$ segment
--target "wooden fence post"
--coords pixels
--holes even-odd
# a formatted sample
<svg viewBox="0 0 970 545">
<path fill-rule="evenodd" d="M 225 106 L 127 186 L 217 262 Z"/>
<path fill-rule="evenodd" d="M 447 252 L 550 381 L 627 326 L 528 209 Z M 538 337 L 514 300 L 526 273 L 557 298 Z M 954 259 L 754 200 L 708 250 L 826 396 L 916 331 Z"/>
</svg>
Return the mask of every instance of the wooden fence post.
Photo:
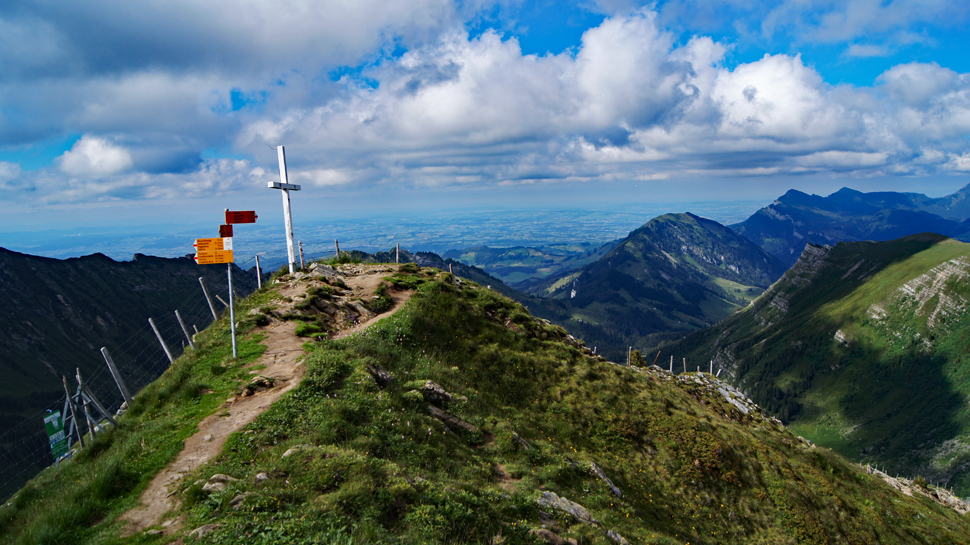
<svg viewBox="0 0 970 545">
<path fill-rule="evenodd" d="M 66 377 L 62 375 L 62 381 L 65 392 L 67 396 L 68 404 L 71 412 L 72 420 L 72 426 L 75 430 L 77 435 L 79 444 L 83 449 L 84 445 L 83 435 L 80 429 L 77 417 L 77 411 L 75 405 L 68 388 Z"/>
<path fill-rule="evenodd" d="M 304 255 L 302 241 L 299 241 L 300 262 L 301 270 L 305 268 Z"/>
<path fill-rule="evenodd" d="M 149 318 L 149 322 L 157 337 L 157 338 L 161 345 L 171 364 L 174 360 L 171 352 L 167 346 L 152 318 Z"/>
<path fill-rule="evenodd" d="M 205 282 L 204 277 L 199 277 L 199 280 L 214 320 L 218 320 L 217 312 L 216 312 L 212 298 Z"/>
<path fill-rule="evenodd" d="M 178 321 L 185 336 L 188 341 L 189 345 L 192 349 L 195 349 L 193 341 L 185 324 L 178 310 L 175 310 L 175 314 Z"/>
<path fill-rule="evenodd" d="M 123 380 L 123 379 L 118 370 L 106 347 L 102 347 L 101 352 L 116 383 L 119 388 L 126 403 L 129 408 L 132 406 L 132 397 Z"/>
<path fill-rule="evenodd" d="M 76 370 L 79 387 L 79 393 L 85 400 L 90 402 L 101 414 L 105 418 L 114 426 L 117 427 L 117 423 L 114 418 L 110 415 L 99 401 L 93 392 L 83 384 L 79 368 L 76 369 Z"/>
<path fill-rule="evenodd" d="M 339 241 L 335 238 L 335 252 L 336 260 L 339 261 L 340 257 Z"/>
</svg>

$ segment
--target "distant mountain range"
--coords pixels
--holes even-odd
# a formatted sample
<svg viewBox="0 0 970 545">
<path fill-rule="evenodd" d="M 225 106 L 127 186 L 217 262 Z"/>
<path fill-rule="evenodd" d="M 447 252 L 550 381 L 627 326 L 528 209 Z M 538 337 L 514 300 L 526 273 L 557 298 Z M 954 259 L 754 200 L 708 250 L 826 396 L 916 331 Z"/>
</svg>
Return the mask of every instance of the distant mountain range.
<svg viewBox="0 0 970 545">
<path fill-rule="evenodd" d="M 966 401 L 970 396 L 970 314 L 970 245 L 934 234 L 919 234 L 887 242 L 844 242 L 833 247 L 808 245 L 797 264 L 752 305 L 712 327 L 660 348 L 680 361 L 706 364 L 710 359 L 757 402 L 787 422 L 795 432 L 857 461 L 871 463 L 901 474 L 920 475 L 955 487 L 964 495 L 970 492 L 970 409 Z"/>
<path fill-rule="evenodd" d="M 841 241 L 876 240 L 890 240 L 915 233 L 932 232 L 965 241 L 970 240 L 970 224 L 966 221 L 970 216 L 970 185 L 948 196 L 934 199 L 921 194 L 886 192 L 862 193 L 845 187 L 827 198 L 791 190 L 773 203 L 763 208 L 741 223 L 730 227 L 790 267 L 800 256 L 806 244 L 834 244 Z"/>
<path fill-rule="evenodd" d="M 628 346 L 643 346 L 651 336 L 676 331 L 693 330 L 711 325 L 752 300 L 784 272 L 784 265 L 752 243 L 719 223 L 687 213 L 663 215 L 648 222 L 621 241 L 603 258 L 572 272 L 553 278 L 531 290 L 531 294 L 545 296 L 531 302 L 533 312 L 564 325 L 609 358 L 624 362 Z"/>
</svg>

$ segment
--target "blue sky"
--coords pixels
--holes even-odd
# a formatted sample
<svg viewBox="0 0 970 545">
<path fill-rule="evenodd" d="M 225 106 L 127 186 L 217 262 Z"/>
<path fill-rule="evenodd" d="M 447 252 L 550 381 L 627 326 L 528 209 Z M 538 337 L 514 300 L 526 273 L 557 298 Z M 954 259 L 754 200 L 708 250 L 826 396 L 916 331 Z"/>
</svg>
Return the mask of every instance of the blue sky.
<svg viewBox="0 0 970 545">
<path fill-rule="evenodd" d="M 770 199 L 791 188 L 825 195 L 845 185 L 862 190 L 918 191 L 938 197 L 970 183 L 970 68 L 966 1 L 787 1 L 756 4 L 731 0 L 687 0 L 644 4 L 622 0 L 584 0 L 570 5 L 542 0 L 291 2 L 169 1 L 126 2 L 103 0 L 63 4 L 27 0 L 0 7 L 0 232 L 105 225 L 125 226 L 197 219 L 225 208 L 278 209 L 279 196 L 265 182 L 278 177 L 274 145 L 286 145 L 291 181 L 304 185 L 297 205 L 316 217 L 485 206 L 606 208 L 629 201 Z"/>
</svg>

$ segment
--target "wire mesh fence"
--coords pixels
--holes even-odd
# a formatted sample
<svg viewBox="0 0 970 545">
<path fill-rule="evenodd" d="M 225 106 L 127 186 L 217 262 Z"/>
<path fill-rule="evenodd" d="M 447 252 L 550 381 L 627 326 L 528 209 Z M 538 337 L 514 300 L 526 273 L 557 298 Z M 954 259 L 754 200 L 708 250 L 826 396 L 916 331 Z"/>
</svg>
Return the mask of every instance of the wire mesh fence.
<svg viewBox="0 0 970 545">
<path fill-rule="evenodd" d="M 65 407 L 66 394 L 59 401 L 50 403 L 5 429 L 0 430 L 0 498 L 8 498 L 37 473 L 54 463 L 43 423 L 45 417 L 55 411 L 62 411 L 62 417 L 66 418 Z M 134 395 L 159 377 L 171 364 L 154 331 L 147 321 L 138 325 L 127 339 L 106 347 L 130 392 Z M 207 327 L 213 322 L 212 312 L 200 288 L 197 294 L 188 296 L 172 308 L 168 314 L 152 317 L 160 334 L 175 359 L 180 356 L 188 345 L 188 340 L 174 313 L 178 310 L 190 335 Z M 88 370 L 82 377 L 87 388 L 91 390 L 108 412 L 115 413 L 122 405 L 124 399 L 107 365 L 100 365 Z M 337 249 L 333 240 L 313 240 L 302 245 L 302 258 L 305 264 L 337 257 Z M 287 252 L 263 252 L 259 254 L 261 272 L 265 278 L 289 263 Z M 255 275 L 256 257 L 238 259 L 234 265 Z M 215 312 L 222 313 L 226 306 L 214 297 Z M 67 380 L 72 396 L 78 386 L 72 376 Z M 295 258 L 299 265 L 301 255 L 298 249 Z M 393 248 L 389 254 L 393 262 Z"/>
<path fill-rule="evenodd" d="M 44 425 L 44 417 L 56 411 L 65 411 L 66 392 L 59 400 L 39 409 L 0 432 L 0 498 L 7 499 L 35 475 L 54 462 Z M 129 391 L 134 395 L 159 377 L 170 365 L 168 358 L 147 319 L 144 324 L 135 327 L 133 334 L 121 342 L 105 346 L 116 365 Z M 200 286 L 197 294 L 190 295 L 176 305 L 165 315 L 152 317 L 173 358 L 179 357 L 190 344 L 175 314 L 177 309 L 190 335 L 207 327 L 215 320 Z M 125 401 L 107 365 L 103 364 L 85 372 L 82 377 L 86 387 L 94 394 L 110 414 L 116 412 Z M 73 377 L 68 377 L 68 386 L 73 396 L 78 385 Z M 221 313 L 226 308 L 215 298 L 216 313 Z M 255 265 L 255 258 L 251 258 L 236 265 Z M 62 417 L 66 418 L 66 412 L 62 412 Z"/>
</svg>

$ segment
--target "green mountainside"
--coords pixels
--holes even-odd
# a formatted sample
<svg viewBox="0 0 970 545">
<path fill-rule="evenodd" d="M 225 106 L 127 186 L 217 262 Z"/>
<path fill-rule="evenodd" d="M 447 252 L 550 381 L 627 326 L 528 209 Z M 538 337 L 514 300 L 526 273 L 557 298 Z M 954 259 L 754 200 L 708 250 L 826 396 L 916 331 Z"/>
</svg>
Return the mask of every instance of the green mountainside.
<svg viewBox="0 0 970 545">
<path fill-rule="evenodd" d="M 242 303 L 240 359 L 230 358 L 225 317 L 200 335 L 199 349 L 182 356 L 158 381 L 139 394 L 118 425 L 58 469 L 46 470 L 0 509 L 0 536 L 6 543 L 35 544 L 200 542 L 264 544 L 343 543 L 773 543 L 958 543 L 970 541 L 970 520 L 929 498 L 918 485 L 907 496 L 835 454 L 799 439 L 726 385 L 705 374 L 671 375 L 658 369 L 622 367 L 593 356 L 562 329 L 531 317 L 521 306 L 489 290 L 432 269 L 404 269 L 387 280 L 392 289 L 414 288 L 414 295 L 402 310 L 360 333 L 338 341 L 322 340 L 306 343 L 304 380 L 243 430 L 232 435 L 220 456 L 183 479 L 172 491 L 182 504 L 172 515 L 182 522 L 121 539 L 118 516 L 133 506 L 153 476 L 173 458 L 196 424 L 250 380 L 249 365 L 262 352 L 260 327 L 271 327 L 286 299 L 267 286 Z M 308 295 L 292 308 L 310 312 L 342 282 L 304 277 L 282 278 L 290 286 L 302 284 Z M 203 490 L 206 481 L 224 484 Z"/>
<path fill-rule="evenodd" d="M 716 222 L 687 213 L 661 215 L 632 232 L 600 260 L 559 278 L 552 279 L 544 287 L 549 297 L 529 302 L 533 312 L 567 327 L 610 358 L 625 362 L 627 347 L 653 344 L 649 339 L 653 336 L 694 330 L 713 324 L 757 296 L 784 272 L 784 266 L 749 241 Z"/>
<path fill-rule="evenodd" d="M 970 224 L 965 222 L 970 216 L 970 185 L 955 193 L 938 199 L 932 199 L 920 194 L 888 192 L 863 193 L 847 188 L 825 197 L 790 190 L 769 206 L 763 208 L 741 223 L 730 226 L 737 232 L 755 243 L 789 267 L 796 262 L 806 244 L 829 245 L 842 241 L 878 240 L 883 241 L 923 232 L 933 232 L 962 240 L 970 240 Z"/>
<path fill-rule="evenodd" d="M 730 380 L 801 434 L 856 461 L 877 464 L 894 473 L 921 476 L 950 485 L 961 494 L 970 494 L 970 406 L 970 316 L 966 313 L 970 294 L 970 245 L 933 234 L 922 234 L 887 242 L 846 242 L 830 247 L 808 246 L 797 264 L 752 305 L 714 326 L 661 349 L 691 362 L 714 362 L 729 372 Z"/>
</svg>

